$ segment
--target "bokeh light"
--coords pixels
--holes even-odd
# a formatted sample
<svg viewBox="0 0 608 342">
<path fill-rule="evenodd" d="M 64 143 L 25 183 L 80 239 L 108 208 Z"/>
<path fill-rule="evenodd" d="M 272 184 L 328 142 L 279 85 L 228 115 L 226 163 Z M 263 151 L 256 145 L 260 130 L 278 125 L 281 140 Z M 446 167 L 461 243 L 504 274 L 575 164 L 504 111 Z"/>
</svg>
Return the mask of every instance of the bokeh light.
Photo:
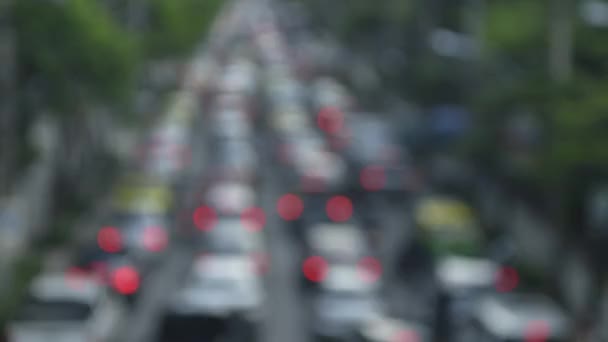
<svg viewBox="0 0 608 342">
<path fill-rule="evenodd" d="M 99 247 L 104 251 L 108 253 L 116 253 L 122 250 L 123 245 L 122 240 L 122 236 L 120 232 L 117 228 L 113 227 L 104 227 L 99 230 L 97 237 L 97 242 Z"/>
<path fill-rule="evenodd" d="M 200 206 L 194 211 L 193 218 L 194 225 L 201 231 L 209 231 L 213 229 L 217 222 L 217 215 L 214 209 L 210 207 L 206 206 Z"/>
<path fill-rule="evenodd" d="M 277 211 L 279 216 L 283 219 L 287 221 L 293 221 L 298 219 L 302 214 L 304 210 L 304 204 L 302 200 L 297 195 L 293 194 L 286 194 L 279 198 L 277 205 Z"/>
<path fill-rule="evenodd" d="M 344 196 L 334 196 L 327 201 L 326 207 L 326 211 L 327 215 L 332 221 L 337 222 L 342 222 L 346 221 L 350 219 L 353 213 L 353 206 L 351 201 L 348 197 Z"/>
<path fill-rule="evenodd" d="M 328 270 L 328 264 L 325 259 L 319 256 L 311 256 L 305 260 L 302 266 L 302 270 L 304 275 L 309 281 L 316 282 L 320 282 L 324 280 L 327 274 Z"/>
<path fill-rule="evenodd" d="M 325 132 L 329 134 L 336 134 L 340 132 L 343 128 L 344 124 L 344 114 L 338 108 L 332 107 L 323 107 L 317 115 L 317 124 L 320 129 Z"/>
<path fill-rule="evenodd" d="M 517 270 L 511 267 L 505 266 L 500 269 L 497 274 L 495 285 L 497 291 L 502 292 L 509 292 L 513 290 L 518 287 L 519 281 L 519 276 Z"/>
<path fill-rule="evenodd" d="M 140 283 L 140 276 L 137 270 L 130 266 L 122 266 L 114 271 L 112 277 L 112 285 L 115 290 L 121 294 L 126 295 L 134 294 L 139 289 Z"/>
</svg>

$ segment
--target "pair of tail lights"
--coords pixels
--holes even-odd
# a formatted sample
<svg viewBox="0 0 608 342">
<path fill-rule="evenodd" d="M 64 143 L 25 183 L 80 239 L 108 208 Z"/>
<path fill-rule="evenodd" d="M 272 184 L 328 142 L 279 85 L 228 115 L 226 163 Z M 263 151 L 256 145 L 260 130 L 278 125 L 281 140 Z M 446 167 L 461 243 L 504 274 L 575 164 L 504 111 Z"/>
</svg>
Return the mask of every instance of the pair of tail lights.
<svg viewBox="0 0 608 342">
<path fill-rule="evenodd" d="M 317 283 L 325 280 L 329 271 L 331 266 L 326 259 L 320 256 L 311 256 L 304 260 L 302 267 L 302 271 L 304 275 L 309 281 Z M 368 283 L 374 283 L 378 281 L 382 275 L 382 265 L 376 258 L 370 257 L 363 257 L 358 262 L 356 266 L 357 268 L 357 272 L 361 280 Z"/>
</svg>

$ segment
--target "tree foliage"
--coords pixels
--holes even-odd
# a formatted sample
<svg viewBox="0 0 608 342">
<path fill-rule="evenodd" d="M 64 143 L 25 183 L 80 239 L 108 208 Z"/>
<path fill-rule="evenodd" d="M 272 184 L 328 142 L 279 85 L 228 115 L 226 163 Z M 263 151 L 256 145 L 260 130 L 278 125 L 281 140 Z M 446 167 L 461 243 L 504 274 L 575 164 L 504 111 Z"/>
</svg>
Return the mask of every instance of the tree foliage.
<svg viewBox="0 0 608 342">
<path fill-rule="evenodd" d="M 41 1 L 33 0 L 21 0 L 16 2 L 15 9 L 16 25 L 19 44 L 19 62 L 22 70 L 21 75 L 25 82 L 36 80 L 44 86 L 41 90 L 46 94 L 45 102 L 57 108 L 68 109 L 79 96 L 85 95 L 101 100 L 114 100 L 124 95 L 130 84 L 137 61 L 137 49 L 135 43 L 101 6 L 94 0 Z"/>
<path fill-rule="evenodd" d="M 196 0 L 176 0 L 172 1 L 160 0 L 150 0 L 150 31 L 144 38 L 144 45 L 146 52 L 153 56 L 160 56 L 170 54 L 183 54 L 189 52 L 195 43 L 199 41 L 208 28 L 216 14 L 222 2 L 221 0 L 208 0 L 204 1 Z"/>
</svg>

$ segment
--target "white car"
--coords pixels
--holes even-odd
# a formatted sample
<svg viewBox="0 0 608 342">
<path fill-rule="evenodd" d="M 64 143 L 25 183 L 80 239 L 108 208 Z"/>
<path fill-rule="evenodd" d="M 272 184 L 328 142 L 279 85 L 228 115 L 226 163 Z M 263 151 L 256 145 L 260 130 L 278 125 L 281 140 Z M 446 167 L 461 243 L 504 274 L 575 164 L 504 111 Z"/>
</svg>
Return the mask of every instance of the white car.
<svg viewBox="0 0 608 342">
<path fill-rule="evenodd" d="M 202 237 L 205 250 L 210 253 L 234 254 L 241 255 L 248 255 L 252 253 L 260 252 L 264 250 L 264 244 L 263 237 L 255 226 L 256 222 L 229 217 L 224 217 L 219 219 L 212 229 L 204 233 Z"/>
<path fill-rule="evenodd" d="M 255 190 L 248 185 L 241 182 L 232 182 L 227 181 L 215 183 L 206 193 L 204 201 L 222 213 L 232 213 L 239 214 L 244 210 L 252 207 L 255 203 L 256 197 Z"/>
<path fill-rule="evenodd" d="M 459 256 L 453 255 L 444 258 L 438 261 L 435 271 L 439 284 L 444 291 L 455 294 L 473 290 L 487 290 L 492 288 L 495 284 L 499 268 L 497 264 L 489 259 L 472 257 Z"/>
<path fill-rule="evenodd" d="M 315 295 L 313 303 L 313 328 L 315 336 L 321 338 L 330 338 L 346 340 L 366 322 L 379 315 L 383 308 L 378 294 L 379 282 L 366 282 L 361 276 L 361 270 L 354 265 L 330 265 L 326 277 L 321 283 L 320 291 Z"/>
<path fill-rule="evenodd" d="M 369 247 L 361 230 L 356 225 L 350 224 L 327 223 L 323 224 L 318 224 L 309 228 L 306 232 L 306 241 L 310 255 L 316 255 L 321 256 L 326 259 L 328 263 L 357 263 L 361 257 L 367 256 L 369 252 Z"/>
<path fill-rule="evenodd" d="M 345 184 L 347 173 L 347 165 L 341 157 L 336 154 L 324 150 L 304 149 L 297 157 L 295 165 L 297 173 L 301 178 L 320 181 L 324 187 L 329 187 L 336 189 Z M 301 190 L 305 191 L 308 190 L 304 188 Z"/>
<path fill-rule="evenodd" d="M 261 280 L 255 270 L 255 260 L 246 255 L 211 254 L 202 256 L 196 259 L 183 287 L 174 295 L 171 311 L 178 314 L 199 314 L 203 313 L 212 316 L 225 317 L 235 312 L 245 313 L 249 315 L 256 315 L 263 301 Z"/>
<path fill-rule="evenodd" d="M 23 304 L 15 318 L 7 324 L 8 342 L 44 342 L 51 341 L 72 342 L 111 341 L 117 331 L 121 329 L 121 324 L 127 312 L 126 306 L 92 279 L 84 276 L 79 278 L 71 277 L 66 278 L 64 273 L 57 274 L 43 274 L 34 280 L 31 287 L 28 300 Z"/>
<path fill-rule="evenodd" d="M 558 342 L 573 341 L 573 324 L 561 308 L 549 298 L 538 294 L 512 294 L 497 294 L 488 296 L 479 302 L 476 313 L 474 326 L 471 330 L 470 340 L 489 342 L 554 341 Z"/>
</svg>

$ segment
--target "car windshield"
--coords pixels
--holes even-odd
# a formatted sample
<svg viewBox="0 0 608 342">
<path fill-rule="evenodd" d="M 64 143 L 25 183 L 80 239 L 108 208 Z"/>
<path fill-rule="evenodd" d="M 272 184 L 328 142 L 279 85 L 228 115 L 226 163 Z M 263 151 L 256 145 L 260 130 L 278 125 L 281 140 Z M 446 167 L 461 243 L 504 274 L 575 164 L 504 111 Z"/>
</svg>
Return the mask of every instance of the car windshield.
<svg viewBox="0 0 608 342">
<path fill-rule="evenodd" d="M 31 299 L 22 306 L 16 316 L 16 321 L 79 321 L 84 320 L 91 314 L 91 307 L 87 304 L 68 301 L 42 301 Z"/>
</svg>

